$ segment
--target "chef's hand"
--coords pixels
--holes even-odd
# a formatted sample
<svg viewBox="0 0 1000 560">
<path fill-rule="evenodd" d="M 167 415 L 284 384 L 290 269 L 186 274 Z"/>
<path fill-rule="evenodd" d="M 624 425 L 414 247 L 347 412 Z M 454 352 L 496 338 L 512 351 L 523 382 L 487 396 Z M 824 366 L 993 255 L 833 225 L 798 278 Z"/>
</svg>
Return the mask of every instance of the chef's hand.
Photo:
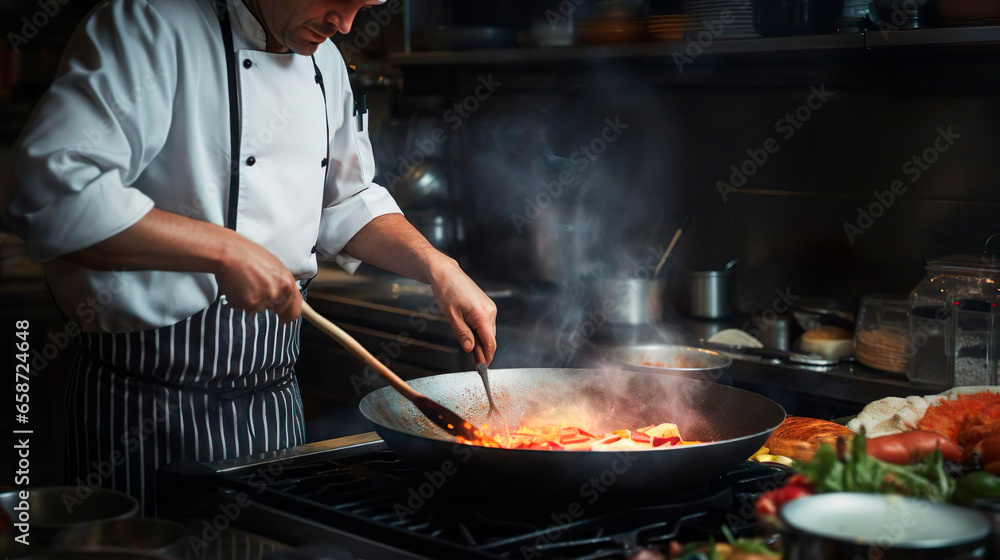
<svg viewBox="0 0 1000 560">
<path fill-rule="evenodd" d="M 278 259 L 265 249 L 231 230 L 218 225 L 153 208 L 137 222 L 122 232 L 86 248 L 64 255 L 61 259 L 92 270 L 154 270 L 211 273 L 215 275 L 221 293 L 234 308 L 255 312 L 273 308 L 282 320 L 291 321 L 300 315 L 301 298 L 292 275 Z"/>
<path fill-rule="evenodd" d="M 220 294 L 224 295 L 231 307 L 253 313 L 271 309 L 285 322 L 293 321 L 300 315 L 302 299 L 293 275 L 278 258 L 261 246 L 239 235 L 234 233 L 228 241 L 221 267 L 215 272 Z"/>
<path fill-rule="evenodd" d="M 345 246 L 343 252 L 371 265 L 430 284 L 444 316 L 449 321 L 464 351 L 482 350 L 482 358 L 476 357 L 479 363 L 491 363 L 496 349 L 496 307 L 492 300 L 463 272 L 456 261 L 436 249 L 400 214 L 391 213 L 376 217 L 363 227 Z"/>
<path fill-rule="evenodd" d="M 453 259 L 444 258 L 432 268 L 429 280 L 435 297 L 441 308 L 442 313 L 451 325 L 463 350 L 468 353 L 475 351 L 474 356 L 477 363 L 491 363 L 497 347 L 496 338 L 496 321 L 497 309 L 495 304 L 461 269 Z"/>
</svg>

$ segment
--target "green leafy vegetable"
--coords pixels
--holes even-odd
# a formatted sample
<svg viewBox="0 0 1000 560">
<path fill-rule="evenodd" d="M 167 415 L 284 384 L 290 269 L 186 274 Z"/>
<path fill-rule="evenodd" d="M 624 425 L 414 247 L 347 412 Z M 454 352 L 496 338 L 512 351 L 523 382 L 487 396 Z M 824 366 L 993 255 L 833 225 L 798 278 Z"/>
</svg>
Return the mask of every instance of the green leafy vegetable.
<svg viewBox="0 0 1000 560">
<path fill-rule="evenodd" d="M 912 465 L 897 465 L 885 462 L 870 456 L 866 452 L 866 438 L 862 433 L 855 436 L 850 451 L 846 451 L 842 458 L 838 458 L 835 449 L 829 445 L 822 446 L 811 461 L 801 467 L 801 472 L 815 487 L 816 493 L 847 491 L 873 493 L 898 494 L 928 499 L 935 502 L 947 502 L 955 492 L 955 480 L 946 473 L 943 459 L 940 449 Z"/>
<path fill-rule="evenodd" d="M 749 553 L 764 555 L 768 555 L 777 557 L 777 553 L 772 550 L 759 538 L 735 538 L 728 526 L 723 525 L 721 528 L 724 535 L 729 544 L 736 550 Z"/>
</svg>

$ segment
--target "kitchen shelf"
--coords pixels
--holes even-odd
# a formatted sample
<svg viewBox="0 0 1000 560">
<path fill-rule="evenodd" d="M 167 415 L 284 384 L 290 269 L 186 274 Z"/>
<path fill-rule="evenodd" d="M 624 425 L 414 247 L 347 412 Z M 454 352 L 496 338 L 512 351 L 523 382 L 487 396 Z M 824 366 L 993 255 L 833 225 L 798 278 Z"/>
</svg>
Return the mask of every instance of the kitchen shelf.
<svg viewBox="0 0 1000 560">
<path fill-rule="evenodd" d="M 462 51 L 431 51 L 404 53 L 391 53 L 388 59 L 390 63 L 403 66 L 493 63 L 526 63 L 611 58 L 672 57 L 675 52 L 683 54 L 688 46 L 688 41 L 671 41 L 665 42 L 612 45 L 577 45 L 573 46 L 497 49 Z M 864 48 L 866 38 L 860 33 L 717 40 L 704 48 L 704 55 L 765 53 L 772 52 L 789 52 Z"/>
<path fill-rule="evenodd" d="M 865 33 L 851 33 L 742 39 L 719 39 L 704 48 L 704 56 L 735 54 L 780 53 L 894 48 L 899 47 L 925 47 L 942 46 L 983 47 L 1000 46 L 1000 26 L 980 26 L 888 31 L 884 32 L 876 30 Z M 456 65 L 489 63 L 514 64 L 557 62 L 574 60 L 671 57 L 675 53 L 685 53 L 688 41 L 681 41 L 611 45 L 579 45 L 560 47 L 546 47 L 491 49 L 463 51 L 429 51 L 388 54 L 388 62 L 398 66 Z"/>
<path fill-rule="evenodd" d="M 900 47 L 943 46 L 988 46 L 992 44 L 1000 45 L 1000 26 L 983 26 L 981 27 L 956 27 L 890 31 L 883 32 L 876 30 L 870 31 L 865 34 L 865 46 L 869 48 Z"/>
</svg>

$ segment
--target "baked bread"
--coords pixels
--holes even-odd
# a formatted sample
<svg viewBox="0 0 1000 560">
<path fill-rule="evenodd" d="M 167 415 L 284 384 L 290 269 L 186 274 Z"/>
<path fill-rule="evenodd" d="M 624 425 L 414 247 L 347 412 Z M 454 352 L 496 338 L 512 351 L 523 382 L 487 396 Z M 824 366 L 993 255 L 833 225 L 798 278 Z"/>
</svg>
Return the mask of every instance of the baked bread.
<svg viewBox="0 0 1000 560">
<path fill-rule="evenodd" d="M 844 426 L 828 421 L 806 417 L 788 416 L 785 420 L 772 434 L 765 445 L 771 455 L 783 455 L 801 462 L 809 461 L 822 444 L 827 443 L 836 445 L 838 437 L 849 435 L 853 432 Z"/>
<path fill-rule="evenodd" d="M 825 325 L 805 332 L 802 336 L 800 346 L 802 352 L 819 356 L 830 359 L 838 359 L 853 354 L 853 338 L 850 332 L 840 327 Z"/>
</svg>

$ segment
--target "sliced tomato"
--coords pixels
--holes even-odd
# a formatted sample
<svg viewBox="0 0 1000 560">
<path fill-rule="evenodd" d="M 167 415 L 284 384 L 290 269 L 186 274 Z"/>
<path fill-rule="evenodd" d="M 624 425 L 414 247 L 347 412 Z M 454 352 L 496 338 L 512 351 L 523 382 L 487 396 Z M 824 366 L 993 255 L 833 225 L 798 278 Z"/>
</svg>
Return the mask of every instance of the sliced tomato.
<svg viewBox="0 0 1000 560">
<path fill-rule="evenodd" d="M 660 447 L 665 445 L 670 446 L 675 446 L 681 444 L 681 438 L 675 436 L 667 438 L 655 437 L 652 438 L 652 447 Z"/>
<path fill-rule="evenodd" d="M 797 484 L 782 487 L 764 493 L 758 500 L 755 507 L 758 516 L 776 515 L 782 506 L 786 503 L 799 498 L 812 495 L 814 493 L 809 488 Z"/>
<path fill-rule="evenodd" d="M 631 433 L 631 439 L 636 442 L 643 443 L 651 443 L 652 439 L 649 435 L 641 432 L 636 431 Z"/>
</svg>

